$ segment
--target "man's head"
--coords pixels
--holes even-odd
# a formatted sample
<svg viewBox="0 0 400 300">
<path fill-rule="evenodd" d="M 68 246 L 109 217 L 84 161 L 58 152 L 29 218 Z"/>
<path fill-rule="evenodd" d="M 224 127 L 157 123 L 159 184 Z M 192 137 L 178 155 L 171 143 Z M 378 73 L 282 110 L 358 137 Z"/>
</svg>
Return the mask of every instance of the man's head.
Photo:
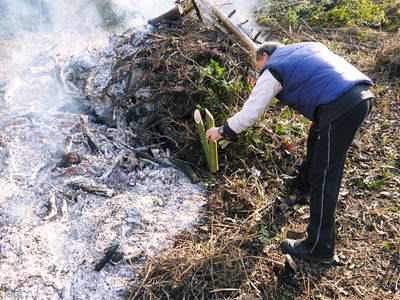
<svg viewBox="0 0 400 300">
<path fill-rule="evenodd" d="M 277 48 L 282 47 L 282 44 L 278 42 L 270 41 L 264 43 L 256 49 L 254 54 L 255 56 L 255 61 L 256 67 L 260 70 L 264 67 L 267 62 L 269 58 L 272 54 Z"/>
</svg>

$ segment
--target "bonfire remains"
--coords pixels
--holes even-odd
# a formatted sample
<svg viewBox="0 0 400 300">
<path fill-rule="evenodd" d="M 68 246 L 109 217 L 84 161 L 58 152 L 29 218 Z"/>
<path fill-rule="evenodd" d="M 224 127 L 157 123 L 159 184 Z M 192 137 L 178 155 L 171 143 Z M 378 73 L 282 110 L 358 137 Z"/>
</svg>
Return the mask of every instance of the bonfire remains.
<svg viewBox="0 0 400 300">
<path fill-rule="evenodd" d="M 247 50 L 227 34 L 213 26 L 206 26 L 193 16 L 166 22 L 152 22 L 156 26 L 143 31 L 130 30 L 120 35 L 111 37 L 108 47 L 101 51 L 90 51 L 67 60 L 57 57 L 56 48 L 43 53 L 31 64 L 40 65 L 40 70 L 32 73 L 29 68 L 17 69 L 15 78 L 7 78 L 2 86 L 0 127 L 2 132 L 0 147 L 0 159 L 2 166 L 0 176 L 0 247 L 1 251 L 0 296 L 6 298 L 23 298 L 33 294 L 42 299 L 87 299 L 92 296 L 101 299 L 115 299 L 123 296 L 131 281 L 146 262 L 146 257 L 174 244 L 170 238 L 180 232 L 191 228 L 205 199 L 201 185 L 197 185 L 205 167 L 193 121 L 193 111 L 207 93 L 198 87 L 199 71 L 213 59 L 225 64 L 228 72 L 249 73 Z"/>
</svg>

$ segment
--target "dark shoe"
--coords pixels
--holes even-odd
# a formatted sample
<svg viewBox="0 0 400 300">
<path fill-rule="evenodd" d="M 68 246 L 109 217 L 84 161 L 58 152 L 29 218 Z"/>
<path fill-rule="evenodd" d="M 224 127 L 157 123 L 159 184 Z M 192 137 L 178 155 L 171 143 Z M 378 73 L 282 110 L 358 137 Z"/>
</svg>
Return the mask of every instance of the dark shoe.
<svg viewBox="0 0 400 300">
<path fill-rule="evenodd" d="M 299 185 L 297 178 L 296 180 L 296 184 L 293 185 L 292 192 L 296 195 L 307 197 L 310 196 L 310 189 L 308 188 L 303 187 L 300 183 Z"/>
<path fill-rule="evenodd" d="M 310 253 L 310 252 L 307 248 L 305 240 L 298 240 L 286 239 L 281 245 L 282 249 L 287 253 L 290 255 L 302 260 L 311 261 L 320 263 L 325 264 L 332 264 L 336 262 L 334 255 L 327 256 L 325 257 L 315 256 L 315 255 Z"/>
<path fill-rule="evenodd" d="M 294 195 L 310 196 L 310 189 L 308 184 L 303 184 L 301 179 L 300 178 L 299 174 L 298 176 L 294 177 L 288 177 L 287 180 L 287 185 L 289 194 Z"/>
</svg>

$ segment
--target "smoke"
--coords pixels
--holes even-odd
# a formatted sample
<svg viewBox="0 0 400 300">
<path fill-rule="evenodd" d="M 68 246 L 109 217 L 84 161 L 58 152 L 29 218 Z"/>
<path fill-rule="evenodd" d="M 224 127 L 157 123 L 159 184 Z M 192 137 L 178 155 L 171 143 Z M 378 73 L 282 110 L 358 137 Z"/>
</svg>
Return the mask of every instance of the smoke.
<svg viewBox="0 0 400 300">
<path fill-rule="evenodd" d="M 13 98 L 17 97 L 20 91 L 32 86 L 31 78 L 37 86 L 36 98 L 42 98 L 42 101 L 35 101 L 34 105 L 42 110 L 48 108 L 49 99 L 60 102 L 63 96 L 56 87 L 55 78 L 48 77 L 46 83 L 43 76 L 36 76 L 41 72 L 46 74 L 46 67 L 48 72 L 55 68 L 61 68 L 71 56 L 82 56 L 93 50 L 99 50 L 107 45 L 110 34 L 122 32 L 129 28 L 135 28 L 139 30 L 145 30 L 147 20 L 164 12 L 175 5 L 173 0 L 149 0 L 140 2 L 128 0 L 38 0 L 0 0 L 0 37 L 6 33 L 12 40 L 9 44 L 11 60 L 10 67 L 17 76 L 11 81 L 6 92 L 6 102 L 14 104 Z"/>
<path fill-rule="evenodd" d="M 254 15 L 255 10 L 267 2 L 264 0 L 249 0 L 245 1 L 241 0 L 209 0 L 212 2 L 227 16 L 232 13 L 231 18 L 232 22 L 239 26 L 250 38 L 253 38 L 260 29 L 255 20 Z M 196 0 L 201 8 L 203 13 L 207 19 L 213 23 L 218 26 L 214 19 L 210 15 L 207 3 L 202 0 Z M 262 42 L 262 37 L 257 40 Z"/>
<path fill-rule="evenodd" d="M 124 30 L 131 28 L 143 29 L 147 20 L 160 14 L 173 7 L 175 1 L 171 0 L 149 0 L 143 1 L 119 0 L 15 0 L 0 0 L 0 31 L 6 32 L 14 36 L 28 35 L 37 42 L 41 41 L 36 36 L 51 35 L 51 38 L 56 39 L 62 36 L 75 36 L 70 40 L 75 44 L 74 40 L 81 45 L 81 41 L 76 41 L 77 36 L 79 39 L 84 38 L 88 41 L 98 39 L 101 37 L 107 36 L 109 32 L 115 32 Z"/>
<path fill-rule="evenodd" d="M 265 3 L 265 0 L 249 0 L 245 1 L 239 0 L 214 0 L 214 3 L 226 14 L 228 14 L 236 8 L 236 12 L 231 18 L 234 22 L 238 24 L 243 22 L 247 20 L 252 21 L 253 19 L 253 13 L 256 7 L 260 6 L 263 3 Z"/>
<path fill-rule="evenodd" d="M 136 27 L 142 25 L 142 26 L 150 19 L 160 15 L 170 9 L 174 6 L 174 0 L 150 0 L 142 1 L 120 0 L 111 0 L 113 9 L 119 16 L 123 17 L 125 27 Z"/>
<path fill-rule="evenodd" d="M 101 19 L 92 1 L 86 0 L 72 0 L 68 1 L 60 0 L 15 0 L 2 2 L 3 14 L 5 18 L 2 22 L 6 24 L 6 30 L 15 34 L 28 33 L 26 32 L 35 33 L 60 34 L 65 32 L 77 34 L 86 34 L 95 30 L 101 26 Z"/>
</svg>

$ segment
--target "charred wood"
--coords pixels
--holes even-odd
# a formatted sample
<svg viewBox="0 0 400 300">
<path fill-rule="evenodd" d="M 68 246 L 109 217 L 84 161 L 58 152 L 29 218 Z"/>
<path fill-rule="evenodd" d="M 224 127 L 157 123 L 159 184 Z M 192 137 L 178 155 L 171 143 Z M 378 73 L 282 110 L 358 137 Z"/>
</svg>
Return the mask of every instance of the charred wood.
<svg viewBox="0 0 400 300">
<path fill-rule="evenodd" d="M 171 160 L 176 169 L 180 170 L 183 173 L 190 179 L 193 184 L 197 183 L 200 181 L 200 177 L 199 176 L 191 166 L 186 162 L 173 159 L 175 160 Z"/>
<path fill-rule="evenodd" d="M 112 259 L 113 255 L 119 247 L 119 245 L 118 244 L 113 246 L 108 249 L 107 250 L 104 256 L 95 266 L 95 271 L 99 272 L 100 271 L 101 271 L 108 262 Z"/>
<path fill-rule="evenodd" d="M 110 166 L 103 174 L 100 178 L 100 180 L 104 180 L 107 179 L 110 174 L 118 167 L 126 153 L 125 151 L 121 151 L 114 159 L 111 164 Z"/>
<path fill-rule="evenodd" d="M 106 197 L 110 197 L 110 198 L 116 195 L 117 193 L 113 190 L 105 186 L 101 185 L 93 185 L 82 183 L 71 183 L 69 184 L 73 189 L 77 190 L 81 190 L 91 194 Z"/>
<path fill-rule="evenodd" d="M 88 117 L 84 115 L 80 115 L 80 117 L 82 128 L 83 134 L 86 139 L 89 146 L 92 152 L 96 154 L 100 154 L 102 152 L 95 141 L 95 139 L 93 135 L 90 130 L 88 123 Z"/>
<path fill-rule="evenodd" d="M 234 9 L 230 14 L 229 12 L 228 18 L 230 18 L 236 13 L 236 9 Z"/>
<path fill-rule="evenodd" d="M 72 152 L 68 152 L 67 154 L 63 155 L 61 159 L 57 164 L 56 166 L 62 168 L 70 167 L 70 166 L 78 164 L 81 162 L 81 158 L 78 153 Z"/>
</svg>

